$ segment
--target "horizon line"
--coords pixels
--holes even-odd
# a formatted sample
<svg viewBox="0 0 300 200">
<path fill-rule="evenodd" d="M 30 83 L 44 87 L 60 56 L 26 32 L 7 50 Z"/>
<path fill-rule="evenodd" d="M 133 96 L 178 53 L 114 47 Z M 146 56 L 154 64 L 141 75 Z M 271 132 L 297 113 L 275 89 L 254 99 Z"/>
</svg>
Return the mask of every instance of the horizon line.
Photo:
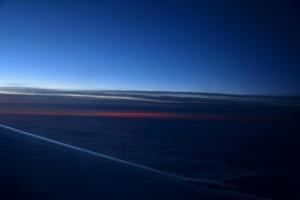
<svg viewBox="0 0 300 200">
<path fill-rule="evenodd" d="M 0 90 L 3 89 L 22 89 L 27 90 L 25 89 L 39 90 L 58 91 L 65 92 L 63 91 L 84 92 L 125 92 L 156 93 L 171 93 L 192 94 L 197 94 L 214 95 L 235 96 L 250 96 L 281 97 L 300 97 L 300 93 L 298 94 L 289 94 L 271 93 L 267 94 L 255 93 L 236 93 L 216 92 L 209 92 L 193 91 L 185 90 L 187 91 L 181 90 L 176 91 L 174 90 L 150 90 L 144 89 L 146 90 L 132 89 L 95 89 L 97 88 L 93 89 L 67 88 L 46 87 L 25 86 L 10 86 L 0 85 Z"/>
</svg>

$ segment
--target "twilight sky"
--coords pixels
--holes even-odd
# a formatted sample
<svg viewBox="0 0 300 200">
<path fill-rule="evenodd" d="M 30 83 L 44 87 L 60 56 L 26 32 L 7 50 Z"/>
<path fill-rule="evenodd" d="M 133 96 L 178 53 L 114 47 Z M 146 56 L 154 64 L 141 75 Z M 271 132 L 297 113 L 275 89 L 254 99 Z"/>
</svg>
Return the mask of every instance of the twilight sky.
<svg viewBox="0 0 300 200">
<path fill-rule="evenodd" d="M 300 18 L 297 5 L 293 1 L 257 0 L 214 1 L 188 0 L 177 1 L 173 0 L 134 0 L 101 0 L 97 1 L 87 0 L 6 0 L 0 2 L 0 86 L 22 86 L 56 88 L 89 89 L 156 90 L 234 93 L 241 94 L 300 94 L 300 63 L 299 58 L 300 38 Z"/>
</svg>

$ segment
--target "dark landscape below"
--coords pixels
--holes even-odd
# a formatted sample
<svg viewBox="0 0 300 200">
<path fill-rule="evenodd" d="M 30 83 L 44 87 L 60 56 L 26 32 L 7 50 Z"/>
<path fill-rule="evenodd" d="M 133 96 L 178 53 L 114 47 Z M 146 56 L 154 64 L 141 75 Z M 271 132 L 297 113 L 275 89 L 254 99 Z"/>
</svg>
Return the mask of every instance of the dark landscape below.
<svg viewBox="0 0 300 200">
<path fill-rule="evenodd" d="M 0 123 L 15 128 L 114 157 L 194 180 L 204 180 L 228 183 L 235 186 L 244 192 L 273 199 L 297 199 L 296 192 L 300 184 L 300 163 L 299 159 L 300 147 L 300 110 L 299 97 L 239 96 L 232 95 L 184 93 L 142 92 L 100 91 L 61 91 L 14 88 L 6 89 L 2 88 L 0 98 Z"/>
</svg>

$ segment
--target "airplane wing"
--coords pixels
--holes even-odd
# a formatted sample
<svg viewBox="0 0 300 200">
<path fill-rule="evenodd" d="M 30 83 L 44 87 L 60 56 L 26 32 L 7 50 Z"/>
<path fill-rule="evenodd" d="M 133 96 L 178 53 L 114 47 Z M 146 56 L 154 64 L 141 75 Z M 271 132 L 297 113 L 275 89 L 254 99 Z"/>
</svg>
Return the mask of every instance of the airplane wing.
<svg viewBox="0 0 300 200">
<path fill-rule="evenodd" d="M 255 200 L 259 198 L 230 190 L 212 188 L 199 184 L 195 185 L 178 177 L 156 170 L 121 160 L 66 144 L 39 136 L 3 125 L 0 125 L 0 197 L 2 200 L 5 195 L 9 199 L 70 199 L 74 200 L 79 199 L 128 199 L 132 200 L 137 199 L 150 200 L 168 199 L 175 200 L 179 199 L 215 200 Z"/>
</svg>

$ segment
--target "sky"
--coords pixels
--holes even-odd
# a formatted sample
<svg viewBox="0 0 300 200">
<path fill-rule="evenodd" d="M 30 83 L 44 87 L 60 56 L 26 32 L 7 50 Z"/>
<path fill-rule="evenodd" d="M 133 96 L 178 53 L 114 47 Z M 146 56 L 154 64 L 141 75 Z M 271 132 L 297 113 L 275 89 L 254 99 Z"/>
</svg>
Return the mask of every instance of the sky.
<svg viewBox="0 0 300 200">
<path fill-rule="evenodd" d="M 153 0 L 149 1 L 129 0 L 101 0 L 97 1 L 87 0 L 5 0 L 0 2 L 0 86 L 35 87 L 66 89 L 95 89 L 181 91 L 222 93 L 243 94 L 300 94 L 300 69 L 299 65 L 300 33 L 300 18 L 296 1 L 236 0 L 213 1 L 189 0 Z"/>
</svg>

